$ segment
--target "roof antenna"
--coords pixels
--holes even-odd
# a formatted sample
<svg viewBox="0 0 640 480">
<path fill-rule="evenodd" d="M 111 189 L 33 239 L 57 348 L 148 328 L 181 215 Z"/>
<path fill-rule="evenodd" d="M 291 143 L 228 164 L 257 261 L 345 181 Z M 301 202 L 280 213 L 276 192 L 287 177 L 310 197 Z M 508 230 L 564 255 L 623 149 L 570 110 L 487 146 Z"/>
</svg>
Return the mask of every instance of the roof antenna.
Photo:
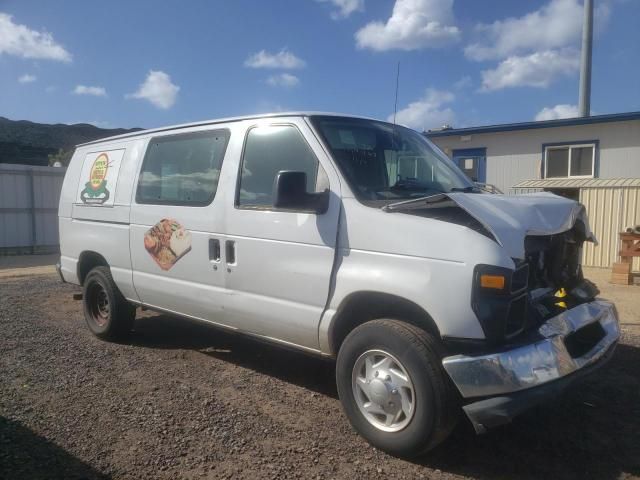
<svg viewBox="0 0 640 480">
<path fill-rule="evenodd" d="M 395 93 L 394 114 L 393 118 L 393 122 L 394 126 L 396 124 L 397 106 L 398 99 L 399 81 L 400 65 L 400 61 L 398 61 L 397 66 L 396 88 Z"/>
</svg>

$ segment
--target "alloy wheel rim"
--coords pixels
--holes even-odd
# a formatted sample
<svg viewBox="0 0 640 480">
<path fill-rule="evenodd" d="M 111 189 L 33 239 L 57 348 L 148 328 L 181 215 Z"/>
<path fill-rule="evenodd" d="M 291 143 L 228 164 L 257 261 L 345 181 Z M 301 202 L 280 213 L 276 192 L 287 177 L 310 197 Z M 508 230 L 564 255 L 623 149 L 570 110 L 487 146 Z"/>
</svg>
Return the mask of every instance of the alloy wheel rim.
<svg viewBox="0 0 640 480">
<path fill-rule="evenodd" d="M 377 349 L 364 352 L 355 362 L 352 374 L 352 388 L 355 401 L 360 411 L 368 422 L 379 430 L 387 432 L 396 432 L 405 428 L 411 421 L 415 412 L 415 392 L 413 384 L 407 371 L 397 358 L 385 351 Z"/>
</svg>

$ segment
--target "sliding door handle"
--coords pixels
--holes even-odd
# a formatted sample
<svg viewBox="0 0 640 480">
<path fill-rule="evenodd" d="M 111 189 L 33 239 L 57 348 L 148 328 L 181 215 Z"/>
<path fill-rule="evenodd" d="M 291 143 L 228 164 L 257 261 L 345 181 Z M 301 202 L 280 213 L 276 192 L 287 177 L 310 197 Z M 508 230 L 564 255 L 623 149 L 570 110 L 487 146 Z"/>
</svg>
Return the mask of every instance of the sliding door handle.
<svg viewBox="0 0 640 480">
<path fill-rule="evenodd" d="M 219 262 L 221 259 L 221 248 L 219 239 L 209 238 L 209 257 L 210 261 L 215 262 Z"/>
<path fill-rule="evenodd" d="M 227 264 L 235 265 L 236 261 L 236 254 L 235 241 L 226 240 L 225 245 L 225 260 Z"/>
</svg>

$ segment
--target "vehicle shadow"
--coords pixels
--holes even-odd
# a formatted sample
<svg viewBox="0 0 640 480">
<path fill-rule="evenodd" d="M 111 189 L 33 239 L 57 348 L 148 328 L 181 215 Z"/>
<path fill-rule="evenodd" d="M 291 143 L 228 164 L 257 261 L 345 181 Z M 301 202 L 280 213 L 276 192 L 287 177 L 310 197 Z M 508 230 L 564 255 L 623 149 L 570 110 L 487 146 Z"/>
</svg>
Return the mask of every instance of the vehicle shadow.
<svg viewBox="0 0 640 480">
<path fill-rule="evenodd" d="M 302 387 L 314 392 L 338 399 L 335 383 L 335 369 L 332 361 L 297 351 L 289 350 L 245 336 L 199 322 L 163 314 L 151 314 L 136 318 L 134 334 L 127 343 L 149 348 L 170 349 L 187 349 L 197 351 L 201 353 Z"/>
<path fill-rule="evenodd" d="M 579 478 L 618 479 L 622 474 L 640 475 L 640 348 L 622 343 L 608 365 L 597 371 L 591 376 L 575 382 L 566 392 L 548 405 L 541 406 L 515 419 L 513 423 L 480 436 L 476 435 L 464 417 L 448 441 L 421 458 L 410 460 L 416 464 L 449 473 L 480 479 L 498 478 L 537 479 L 544 477 L 555 480 Z M 337 398 L 334 363 L 297 352 L 286 350 L 204 324 L 167 315 L 154 315 L 136 319 L 135 334 L 129 343 L 149 348 L 172 349 L 190 349 L 299 386 L 329 397 Z"/>
<path fill-rule="evenodd" d="M 96 479 L 105 480 L 112 477 L 101 473 L 58 446 L 38 435 L 18 422 L 0 416 L 0 478 L 20 480 L 20 479 L 31 480 L 59 478 L 70 479 Z"/>
</svg>

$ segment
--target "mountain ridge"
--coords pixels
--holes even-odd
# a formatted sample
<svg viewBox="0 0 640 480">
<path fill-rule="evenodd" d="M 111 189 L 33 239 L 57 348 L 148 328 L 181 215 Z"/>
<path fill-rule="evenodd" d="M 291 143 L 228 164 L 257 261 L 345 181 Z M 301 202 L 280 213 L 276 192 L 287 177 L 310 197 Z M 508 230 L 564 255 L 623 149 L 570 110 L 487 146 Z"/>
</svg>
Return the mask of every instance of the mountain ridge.
<svg viewBox="0 0 640 480">
<path fill-rule="evenodd" d="M 105 129 L 88 123 L 66 124 L 61 123 L 49 124 L 34 122 L 27 120 L 13 120 L 0 116 L 0 163 L 8 163 L 45 166 L 49 164 L 49 154 L 56 154 L 59 150 L 68 151 L 73 150 L 76 145 L 94 140 L 137 131 L 142 130 L 138 128 L 127 129 L 121 128 Z"/>
</svg>

